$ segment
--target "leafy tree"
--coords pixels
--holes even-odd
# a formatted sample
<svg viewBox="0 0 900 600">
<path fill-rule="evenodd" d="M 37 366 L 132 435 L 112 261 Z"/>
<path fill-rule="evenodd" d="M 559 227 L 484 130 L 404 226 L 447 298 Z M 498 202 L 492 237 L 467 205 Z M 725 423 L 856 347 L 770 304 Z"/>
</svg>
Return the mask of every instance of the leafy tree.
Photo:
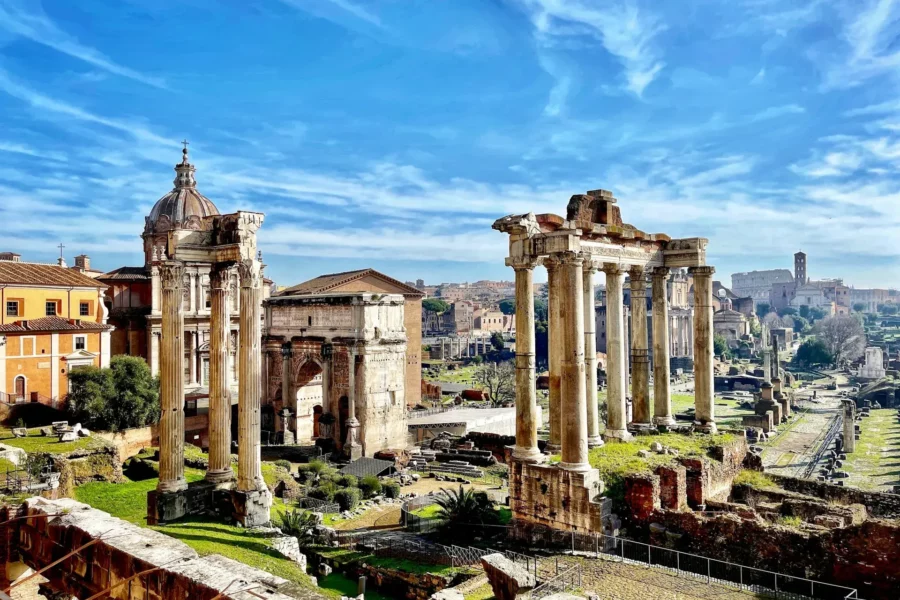
<svg viewBox="0 0 900 600">
<path fill-rule="evenodd" d="M 878 309 L 881 314 L 889 316 L 896 315 L 898 311 L 898 307 L 894 305 L 887 304 L 883 304 L 878 307 Z"/>
<path fill-rule="evenodd" d="M 863 354 L 866 342 L 863 325 L 854 316 L 838 315 L 823 319 L 817 323 L 814 329 L 814 334 L 816 338 L 823 342 L 828 351 L 832 355 L 834 363 L 839 365 L 857 358 Z"/>
<path fill-rule="evenodd" d="M 759 319 L 754 318 L 750 322 L 750 334 L 758 338 L 761 334 L 761 325 Z"/>
<path fill-rule="evenodd" d="M 863 303 L 854 303 L 852 306 L 853 311 L 858 312 L 860 313 L 865 311 L 866 305 Z"/>
<path fill-rule="evenodd" d="M 461 484 L 458 491 L 448 490 L 436 496 L 436 503 L 439 507 L 438 517 L 444 520 L 443 531 L 446 536 L 455 539 L 468 539 L 481 534 L 484 526 L 496 524 L 499 520 L 491 502 L 486 493 L 464 488 Z"/>
<path fill-rule="evenodd" d="M 505 341 L 503 335 L 499 332 L 494 332 L 491 336 L 491 343 L 494 349 L 499 352 L 505 349 Z"/>
<path fill-rule="evenodd" d="M 714 334 L 714 354 L 717 356 L 726 356 L 726 357 L 730 354 L 727 341 L 725 337 L 720 334 Z"/>
<path fill-rule="evenodd" d="M 140 427 L 158 422 L 160 416 L 159 381 L 151 375 L 150 368 L 141 357 L 117 356 L 111 359 L 110 368 L 82 367 L 69 372 L 71 391 L 68 398 L 69 411 L 75 418 L 93 429 L 116 431 L 128 428 Z"/>
<path fill-rule="evenodd" d="M 794 360 L 801 365 L 827 365 L 833 363 L 833 357 L 824 342 L 817 338 L 806 339 L 799 347 Z"/>
<path fill-rule="evenodd" d="M 512 361 L 500 362 L 502 363 L 487 362 L 478 367 L 474 375 L 474 380 L 485 391 L 490 395 L 492 403 L 499 404 L 515 400 L 515 369 Z"/>
<path fill-rule="evenodd" d="M 767 314 L 771 311 L 771 307 L 769 303 L 761 302 L 756 305 L 756 311 L 758 315 L 763 316 Z"/>
<path fill-rule="evenodd" d="M 422 308 L 427 311 L 442 314 L 450 309 L 450 304 L 444 300 L 437 298 L 426 298 L 422 300 Z"/>
<path fill-rule="evenodd" d="M 799 309 L 799 315 L 804 318 L 808 320 L 810 312 L 810 307 L 807 305 L 801 305 Z"/>
<path fill-rule="evenodd" d="M 826 311 L 821 308 L 816 307 L 810 309 L 810 321 L 814 322 L 822 319 L 826 317 Z"/>
<path fill-rule="evenodd" d="M 797 309 L 796 309 L 792 307 L 785 307 L 785 308 L 780 311 L 779 310 L 779 315 L 783 317 L 786 316 L 790 316 L 794 315 L 798 313 Z"/>
<path fill-rule="evenodd" d="M 810 325 L 809 321 L 805 318 L 801 316 L 792 316 L 793 323 L 793 327 L 794 331 L 800 332 L 804 331 L 808 329 Z"/>
<path fill-rule="evenodd" d="M 535 321 L 541 321 L 546 322 L 548 318 L 548 305 L 545 299 L 536 297 L 534 301 Z"/>
<path fill-rule="evenodd" d="M 499 308 L 501 312 L 505 315 L 511 315 L 515 314 L 515 299 L 504 299 L 499 302 Z"/>
</svg>

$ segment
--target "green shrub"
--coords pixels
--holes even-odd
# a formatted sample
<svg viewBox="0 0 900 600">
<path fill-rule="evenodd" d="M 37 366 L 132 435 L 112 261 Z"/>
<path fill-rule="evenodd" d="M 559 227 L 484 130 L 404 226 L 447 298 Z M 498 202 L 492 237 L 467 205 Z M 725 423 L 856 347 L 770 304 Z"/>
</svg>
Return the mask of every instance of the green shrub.
<svg viewBox="0 0 900 600">
<path fill-rule="evenodd" d="M 339 477 L 336 481 L 337 485 L 344 488 L 357 488 L 359 484 L 359 481 L 357 477 L 352 475 L 344 475 Z"/>
<path fill-rule="evenodd" d="M 363 478 L 359 483 L 359 488 L 362 492 L 364 497 L 367 499 L 379 495 L 382 491 L 382 485 L 376 476 L 370 475 Z"/>
<path fill-rule="evenodd" d="M 153 376 L 146 361 L 139 357 L 117 356 L 112 358 L 109 368 L 85 367 L 73 370 L 68 374 L 71 391 L 68 396 L 68 409 L 73 418 L 92 429 L 116 431 L 128 428 L 139 427 L 158 422 L 160 414 L 159 380 Z"/>
<path fill-rule="evenodd" d="M 310 462 L 307 466 L 310 471 L 316 474 L 318 474 L 323 471 L 329 468 L 327 464 L 323 461 L 315 460 Z"/>
<path fill-rule="evenodd" d="M 393 481 L 383 482 L 382 485 L 383 493 L 386 498 L 390 498 L 392 499 L 399 498 L 400 494 L 400 486 L 397 482 Z"/>
<path fill-rule="evenodd" d="M 337 486 L 332 482 L 326 482 L 318 485 L 309 490 L 308 495 L 313 498 L 333 502 L 335 494 L 338 490 Z"/>
<path fill-rule="evenodd" d="M 310 512 L 299 510 L 292 510 L 281 513 L 279 526 L 283 533 L 290 536 L 296 537 L 301 548 L 311 545 L 315 540 L 315 529 L 317 525 L 316 517 Z"/>
<path fill-rule="evenodd" d="M 353 510 L 358 506 L 362 495 L 360 489 L 353 487 L 349 487 L 347 488 L 338 490 L 334 495 L 334 501 L 338 503 L 342 511 Z"/>
<path fill-rule="evenodd" d="M 283 468 L 290 472 L 291 468 L 291 462 L 285 459 L 280 459 L 275 461 L 274 462 L 275 465 Z"/>
<path fill-rule="evenodd" d="M 336 483 L 342 477 L 338 471 L 334 468 L 329 466 L 322 470 L 318 472 L 318 478 L 319 482 L 332 482 Z"/>
</svg>

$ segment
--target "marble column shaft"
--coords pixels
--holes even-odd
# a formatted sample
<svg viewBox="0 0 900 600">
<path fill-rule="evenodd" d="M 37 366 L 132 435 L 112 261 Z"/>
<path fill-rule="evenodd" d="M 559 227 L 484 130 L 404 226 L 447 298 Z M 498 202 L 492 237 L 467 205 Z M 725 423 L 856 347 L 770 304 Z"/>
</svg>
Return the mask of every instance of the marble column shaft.
<svg viewBox="0 0 900 600">
<path fill-rule="evenodd" d="M 561 402 L 562 422 L 562 454 L 560 468 L 575 471 L 586 471 L 591 468 L 588 461 L 586 387 L 584 337 L 583 258 L 577 254 L 569 253 L 563 255 L 560 268 L 560 275 L 562 294 L 560 301 L 561 307 L 563 353 L 562 358 Z"/>
<path fill-rule="evenodd" d="M 630 272 L 632 334 L 631 339 L 632 379 L 633 421 L 635 425 L 642 427 L 650 427 L 652 420 L 652 413 L 650 404 L 649 383 L 650 367 L 649 360 L 646 299 L 647 282 L 642 268 L 632 268 Z"/>
<path fill-rule="evenodd" d="M 585 381 L 586 391 L 588 447 L 596 447 L 603 444 L 599 431 L 599 411 L 597 390 L 598 386 L 596 340 L 596 323 L 594 305 L 594 290 L 593 274 L 596 268 L 587 260 L 583 266 L 583 302 L 584 324 Z"/>
<path fill-rule="evenodd" d="M 231 466 L 230 437 L 231 405 L 228 346 L 229 342 L 230 316 L 228 294 L 229 270 L 213 269 L 210 275 L 211 313 L 210 322 L 209 408 L 209 461 L 206 479 L 218 483 L 233 480 L 234 476 Z"/>
<path fill-rule="evenodd" d="M 246 492 L 267 489 L 261 473 L 261 425 L 260 420 L 261 388 L 260 384 L 261 364 L 261 321 L 260 316 L 262 296 L 262 281 L 259 261 L 248 259 L 239 263 L 240 287 L 239 341 L 238 355 L 239 379 L 238 386 L 239 392 L 238 455 L 239 461 L 238 490 Z"/>
<path fill-rule="evenodd" d="M 619 264 L 605 264 L 603 269 L 606 276 L 607 310 L 607 375 L 608 379 L 607 398 L 607 425 L 603 440 L 630 440 L 631 436 L 626 427 L 626 405 L 627 373 L 624 340 L 625 336 L 623 294 L 624 271 Z"/>
<path fill-rule="evenodd" d="M 282 350 L 282 408 L 290 409 L 296 417 L 296 397 L 293 393 L 292 384 L 292 352 L 290 346 L 290 342 L 286 343 L 287 348 Z"/>
<path fill-rule="evenodd" d="M 715 270 L 712 266 L 690 267 L 694 282 L 694 324 L 693 328 L 694 348 L 695 408 L 695 428 L 715 433 L 716 428 L 714 418 L 713 327 L 712 276 Z"/>
<path fill-rule="evenodd" d="M 562 287 L 560 283 L 560 276 L 561 268 L 557 261 L 551 259 L 545 262 L 548 274 L 548 328 L 549 420 L 549 433 L 548 448 L 551 453 L 559 452 L 561 448 L 561 405 L 560 401 L 561 389 L 562 333 L 561 302 Z"/>
<path fill-rule="evenodd" d="M 187 489 L 187 484 L 184 475 L 184 326 L 182 290 L 184 266 L 180 263 L 168 262 L 161 267 L 162 329 L 160 357 L 161 413 L 159 427 L 160 457 L 159 466 L 159 482 L 157 488 L 160 492 L 173 492 Z"/>
<path fill-rule="evenodd" d="M 516 362 L 516 442 L 513 451 L 513 459 L 528 462 L 537 462 L 542 458 L 537 443 L 537 409 L 535 379 L 535 335 L 533 285 L 533 265 L 515 266 L 515 284 Z M 476 356 L 478 339 L 476 338 Z"/>
<path fill-rule="evenodd" d="M 653 390 L 654 406 L 653 424 L 658 425 L 668 426 L 676 424 L 672 413 L 670 389 L 669 322 L 667 294 L 667 280 L 669 276 L 669 267 L 657 267 L 652 270 L 652 316 L 653 338 L 653 370 L 654 386 Z"/>
</svg>

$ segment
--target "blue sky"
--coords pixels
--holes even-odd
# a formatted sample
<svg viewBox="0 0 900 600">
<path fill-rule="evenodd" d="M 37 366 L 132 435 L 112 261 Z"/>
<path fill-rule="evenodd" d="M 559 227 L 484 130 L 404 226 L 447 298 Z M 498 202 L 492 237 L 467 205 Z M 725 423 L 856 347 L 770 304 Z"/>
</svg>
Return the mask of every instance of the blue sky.
<svg viewBox="0 0 900 600">
<path fill-rule="evenodd" d="M 503 263 L 507 239 L 489 228 L 494 219 L 513 212 L 563 212 L 570 195 L 599 187 L 615 191 L 625 220 L 646 231 L 710 238 L 709 259 L 725 283 L 735 271 L 792 266 L 793 251 L 807 251 L 811 277 L 841 277 L 855 286 L 900 286 L 900 98 L 898 91 L 900 0 L 760 0 L 649 2 L 637 0 L 242 0 L 0 1 L 0 216 L 5 224 L 0 245 L 37 261 L 52 261 L 62 241 L 68 257 L 86 251 L 100 269 L 142 263 L 140 235 L 145 213 L 171 187 L 182 138 L 188 139 L 200 189 L 223 211 L 258 210 L 268 214 L 259 238 L 270 277 L 286 285 L 323 273 L 372 266 L 403 280 L 422 277 L 430 283 L 512 277 Z"/>
</svg>

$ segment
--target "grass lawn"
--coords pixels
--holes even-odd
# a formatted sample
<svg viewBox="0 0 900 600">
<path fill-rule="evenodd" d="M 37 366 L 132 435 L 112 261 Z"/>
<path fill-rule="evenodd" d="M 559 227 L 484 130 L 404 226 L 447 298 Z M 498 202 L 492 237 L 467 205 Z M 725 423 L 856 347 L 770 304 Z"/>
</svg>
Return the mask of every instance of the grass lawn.
<svg viewBox="0 0 900 600">
<path fill-rule="evenodd" d="M 310 587 L 309 578 L 297 564 L 281 556 L 269 547 L 269 541 L 261 534 L 242 528 L 224 524 L 207 518 L 191 517 L 180 522 L 152 528 L 186 543 L 201 555 L 220 554 L 276 575 L 305 587 Z M 146 493 L 156 487 L 158 479 L 150 479 L 119 484 L 100 482 L 89 483 L 76 488 L 76 499 L 137 525 L 145 526 L 146 506 Z M 186 467 L 185 474 L 189 482 L 200 480 L 204 475 L 203 471 Z M 288 508 L 276 498 L 272 510 L 272 518 L 277 523 L 279 513 L 283 512 Z M 334 596 L 341 595 L 333 591 Z"/>
<path fill-rule="evenodd" d="M 439 376 L 430 379 L 438 381 L 453 383 L 472 383 L 477 366 L 471 365 L 467 366 L 462 366 L 452 370 L 448 369 L 443 370 Z"/>
<path fill-rule="evenodd" d="M 326 577 L 318 579 L 318 585 L 321 590 L 327 593 L 332 593 L 336 596 L 344 596 L 352 598 L 356 598 L 358 587 L 358 582 L 349 578 L 341 573 L 333 572 Z M 388 597 L 379 593 L 373 588 L 371 584 L 367 584 L 366 588 L 365 597 L 368 600 L 388 600 Z"/>
<path fill-rule="evenodd" d="M 848 453 L 843 468 L 851 475 L 846 481 L 847 485 L 870 491 L 889 491 L 892 485 L 900 483 L 900 426 L 897 422 L 896 409 L 872 409 L 869 417 L 860 420 L 860 438 L 853 453 Z"/>
<path fill-rule="evenodd" d="M 67 453 L 72 451 L 105 446 L 105 441 L 94 437 L 80 438 L 71 442 L 59 442 L 56 435 L 42 437 L 40 428 L 32 428 L 27 430 L 27 437 L 18 438 L 13 435 L 11 428 L 0 427 L 0 443 L 23 449 L 27 454 L 38 453 L 49 453 L 54 454 Z"/>
<path fill-rule="evenodd" d="M 412 514 L 421 518 L 436 518 L 440 516 L 442 510 L 440 506 L 436 504 L 432 504 L 417 509 L 411 512 Z"/>
<path fill-rule="evenodd" d="M 601 479 L 607 484 L 606 494 L 612 497 L 618 497 L 624 493 L 623 477 L 630 474 L 652 472 L 656 467 L 673 462 L 676 456 L 652 453 L 646 459 L 637 455 L 640 450 L 648 450 L 652 443 L 657 442 L 678 451 L 680 456 L 706 456 L 711 448 L 734 439 L 733 434 L 701 435 L 686 435 L 675 433 L 667 433 L 653 436 L 637 436 L 631 441 L 624 443 L 609 443 L 589 451 L 589 461 L 591 466 L 599 470 Z"/>
</svg>

